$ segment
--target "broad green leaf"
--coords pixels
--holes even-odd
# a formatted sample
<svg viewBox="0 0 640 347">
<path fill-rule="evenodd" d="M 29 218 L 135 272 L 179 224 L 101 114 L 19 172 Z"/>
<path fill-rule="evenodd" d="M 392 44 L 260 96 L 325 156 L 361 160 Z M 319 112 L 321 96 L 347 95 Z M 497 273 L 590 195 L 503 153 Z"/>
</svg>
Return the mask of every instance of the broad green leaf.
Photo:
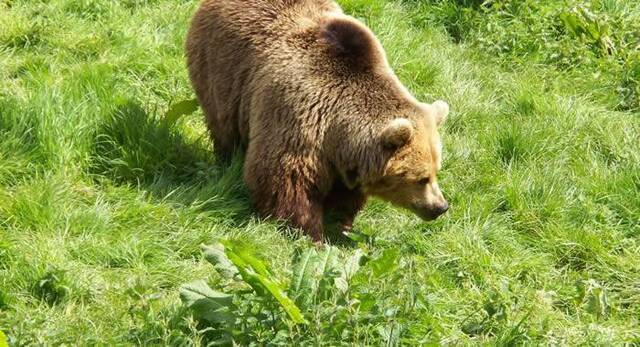
<svg viewBox="0 0 640 347">
<path fill-rule="evenodd" d="M 334 283 L 335 287 L 339 292 L 344 294 L 345 293 L 347 292 L 349 288 L 349 284 L 347 280 L 343 277 L 339 277 L 334 279 Z"/>
<path fill-rule="evenodd" d="M 172 105 L 165 115 L 165 120 L 169 126 L 173 125 L 183 116 L 191 114 L 197 110 L 199 106 L 198 100 L 194 99 L 187 100 L 183 100 L 179 102 Z"/>
<path fill-rule="evenodd" d="M 367 243 L 368 239 L 367 235 L 359 233 L 349 232 L 344 232 L 344 235 L 348 238 L 355 242 L 362 243 Z"/>
<path fill-rule="evenodd" d="M 564 23 L 566 28 L 574 35 L 579 35 L 581 31 L 581 26 L 579 22 L 579 20 L 576 15 L 570 12 L 565 12 L 561 14 L 560 13 L 560 18 L 563 22 Z"/>
<path fill-rule="evenodd" d="M 228 258 L 238 270 L 239 273 L 243 281 L 249 285 L 259 296 L 264 296 L 267 294 L 264 287 L 257 281 L 256 281 L 255 277 L 250 275 L 252 273 L 256 273 L 250 265 L 245 260 L 241 255 L 233 251 L 233 250 L 225 241 L 225 253 Z"/>
<path fill-rule="evenodd" d="M 319 260 L 319 256 L 315 248 L 310 248 L 300 255 L 294 264 L 293 276 L 289 288 L 289 292 L 297 304 L 304 308 L 306 308 L 310 306 L 312 302 L 312 296 L 317 287 L 316 274 Z"/>
<path fill-rule="evenodd" d="M 344 263 L 344 267 L 339 278 L 335 278 L 335 282 L 336 287 L 342 294 L 348 291 L 350 281 L 360 268 L 360 263 L 364 255 L 364 253 L 361 249 L 357 249 L 354 254 L 347 258 Z"/>
<path fill-rule="evenodd" d="M 285 312 L 286 312 L 295 324 L 302 324 L 306 323 L 302 315 L 300 310 L 296 305 L 285 293 L 282 287 L 271 273 L 265 263 L 255 257 L 242 245 L 229 241 L 223 241 L 225 253 L 230 261 L 235 265 L 242 278 L 258 295 L 263 296 L 269 295 L 277 301 Z"/>
<path fill-rule="evenodd" d="M 399 249 L 388 249 L 384 250 L 381 256 L 372 260 L 367 265 L 372 269 L 373 275 L 376 279 L 384 275 L 395 271 L 398 266 Z"/>
<path fill-rule="evenodd" d="M 236 318 L 231 309 L 235 307 L 233 303 L 233 296 L 231 295 L 215 291 L 208 286 L 204 281 L 197 281 L 182 286 L 180 290 L 180 295 L 182 302 L 193 311 L 196 318 L 214 323 L 231 322 Z"/>
<path fill-rule="evenodd" d="M 272 272 L 265 263 L 261 260 L 252 255 L 246 248 L 240 248 L 236 250 L 237 253 L 256 273 L 269 278 L 274 278 Z"/>
<path fill-rule="evenodd" d="M 325 248 L 324 253 L 320 254 L 320 259 L 318 267 L 317 276 L 319 276 L 317 289 L 314 298 L 314 302 L 317 302 L 317 300 L 326 298 L 330 293 L 334 286 L 336 278 L 340 277 L 341 273 L 338 264 L 338 256 L 339 252 L 336 247 L 331 246 Z"/>
<path fill-rule="evenodd" d="M 608 300 L 605 289 L 599 284 L 593 280 L 589 280 L 585 282 L 586 288 L 586 298 L 587 300 L 586 311 L 594 315 L 599 319 L 607 316 L 609 309 L 609 305 Z"/>
<path fill-rule="evenodd" d="M 247 271 L 247 275 L 252 279 L 247 281 L 255 290 L 256 281 L 268 291 L 279 303 L 283 310 L 287 313 L 294 323 L 299 324 L 307 324 L 298 306 L 287 296 L 282 287 L 281 287 L 275 282 L 257 273 Z"/>
<path fill-rule="evenodd" d="M 255 256 L 249 249 L 247 246 L 239 242 L 235 242 L 226 240 L 220 243 L 225 247 L 225 252 L 230 260 L 238 267 L 245 267 L 250 266 L 255 272 L 264 276 L 271 277 L 273 276 L 272 273 L 266 264 Z M 240 263 L 236 264 L 232 258 L 232 257 L 233 257 Z"/>
<path fill-rule="evenodd" d="M 201 245 L 206 260 L 212 264 L 218 273 L 227 278 L 233 278 L 238 275 L 238 270 L 229 259 L 225 253 L 225 249 L 223 245 L 219 243 L 215 244 L 211 246 Z"/>
<path fill-rule="evenodd" d="M 369 312 L 373 310 L 376 304 L 376 298 L 373 294 L 369 293 L 360 293 L 356 295 L 355 295 L 360 302 L 359 309 L 363 312 Z"/>
<path fill-rule="evenodd" d="M 360 268 L 361 261 L 364 255 L 364 253 L 361 249 L 357 249 L 354 254 L 347 258 L 344 271 L 346 279 L 352 278 L 357 272 Z"/>
</svg>

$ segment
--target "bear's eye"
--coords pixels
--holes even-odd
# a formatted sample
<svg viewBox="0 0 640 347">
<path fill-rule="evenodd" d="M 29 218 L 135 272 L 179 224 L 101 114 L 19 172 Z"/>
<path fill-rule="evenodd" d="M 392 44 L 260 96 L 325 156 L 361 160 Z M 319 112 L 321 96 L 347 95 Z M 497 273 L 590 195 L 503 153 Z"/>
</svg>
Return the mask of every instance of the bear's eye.
<svg viewBox="0 0 640 347">
<path fill-rule="evenodd" d="M 420 178 L 422 179 L 418 180 L 418 184 L 422 185 L 426 185 L 429 184 L 430 180 L 429 176 L 424 178 Z"/>
</svg>

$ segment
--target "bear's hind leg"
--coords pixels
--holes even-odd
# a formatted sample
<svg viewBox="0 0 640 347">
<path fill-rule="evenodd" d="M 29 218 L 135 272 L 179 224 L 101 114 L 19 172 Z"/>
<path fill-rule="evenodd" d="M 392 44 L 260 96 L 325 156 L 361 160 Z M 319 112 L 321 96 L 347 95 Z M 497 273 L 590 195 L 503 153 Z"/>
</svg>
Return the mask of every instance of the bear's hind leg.
<svg viewBox="0 0 640 347">
<path fill-rule="evenodd" d="M 212 134 L 211 136 L 213 140 L 214 147 L 214 151 L 217 157 L 224 162 L 230 162 L 237 147 L 235 142 L 228 139 L 228 137 L 221 134 L 215 135 L 217 134 Z"/>
<path fill-rule="evenodd" d="M 206 121 L 210 137 L 213 141 L 214 151 L 217 157 L 225 161 L 230 161 L 239 145 L 239 136 L 237 128 L 233 127 L 232 122 L 227 119 L 223 119 L 216 114 L 214 110 L 205 110 L 206 114 Z"/>
</svg>

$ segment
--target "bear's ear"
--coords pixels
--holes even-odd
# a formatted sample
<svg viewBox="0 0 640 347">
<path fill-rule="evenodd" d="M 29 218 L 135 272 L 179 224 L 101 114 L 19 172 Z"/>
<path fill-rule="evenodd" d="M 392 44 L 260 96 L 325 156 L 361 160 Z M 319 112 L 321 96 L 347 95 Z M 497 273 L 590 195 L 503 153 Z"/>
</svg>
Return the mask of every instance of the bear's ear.
<svg viewBox="0 0 640 347">
<path fill-rule="evenodd" d="M 447 102 L 440 100 L 436 100 L 431 106 L 435 109 L 435 114 L 434 112 L 436 124 L 439 127 L 443 124 L 447 117 L 449 113 L 449 106 Z"/>
<path fill-rule="evenodd" d="M 408 143 L 412 136 L 414 131 L 413 126 L 409 120 L 405 118 L 398 118 L 390 122 L 382 132 L 382 139 L 384 147 L 390 149 L 395 149 L 403 146 Z"/>
<path fill-rule="evenodd" d="M 345 16 L 331 18 L 322 23 L 319 32 L 320 39 L 326 46 L 330 55 L 345 63 L 352 68 L 363 69 L 370 67 L 374 64 L 376 55 L 376 43 L 375 38 L 371 32 L 362 24 L 353 19 Z"/>
</svg>

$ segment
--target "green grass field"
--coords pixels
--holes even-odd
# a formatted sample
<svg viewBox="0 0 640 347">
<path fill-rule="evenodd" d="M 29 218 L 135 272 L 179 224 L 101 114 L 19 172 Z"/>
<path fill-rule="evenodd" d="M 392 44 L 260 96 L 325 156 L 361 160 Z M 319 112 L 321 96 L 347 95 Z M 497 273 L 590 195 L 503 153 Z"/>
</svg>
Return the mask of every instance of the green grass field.
<svg viewBox="0 0 640 347">
<path fill-rule="evenodd" d="M 366 22 L 380 38 L 399 77 L 420 100 L 447 99 L 453 110 L 442 132 L 445 156 L 439 183 L 453 208 L 442 219 L 429 223 L 381 201 L 371 201 L 356 222 L 355 230 L 372 236 L 365 244 L 345 243 L 334 249 L 339 263 L 361 251 L 376 260 L 382 254 L 397 254 L 386 273 L 375 270 L 352 281 L 353 293 L 339 294 L 332 281 L 323 282 L 328 292 L 303 309 L 309 324 L 295 326 L 271 300 L 256 298 L 245 308 L 243 329 L 229 334 L 238 344 L 373 345 L 461 344 L 640 345 L 640 3 L 632 0 L 593 0 L 589 8 L 577 1 L 453 0 L 342 0 L 343 9 Z M 221 336 L 220 327 L 197 322 L 178 297 L 181 284 L 202 279 L 221 291 L 225 282 L 203 258 L 200 246 L 221 239 L 241 240 L 274 269 L 274 275 L 287 285 L 295 255 L 314 247 L 310 240 L 273 222 L 260 220 L 251 208 L 241 174 L 241 157 L 228 167 L 216 162 L 199 111 L 170 123 L 162 118 L 173 103 L 194 97 L 187 78 L 183 48 L 188 22 L 197 5 L 197 0 L 0 0 L 0 327 L 12 345 L 125 345 L 206 344 Z"/>
</svg>

